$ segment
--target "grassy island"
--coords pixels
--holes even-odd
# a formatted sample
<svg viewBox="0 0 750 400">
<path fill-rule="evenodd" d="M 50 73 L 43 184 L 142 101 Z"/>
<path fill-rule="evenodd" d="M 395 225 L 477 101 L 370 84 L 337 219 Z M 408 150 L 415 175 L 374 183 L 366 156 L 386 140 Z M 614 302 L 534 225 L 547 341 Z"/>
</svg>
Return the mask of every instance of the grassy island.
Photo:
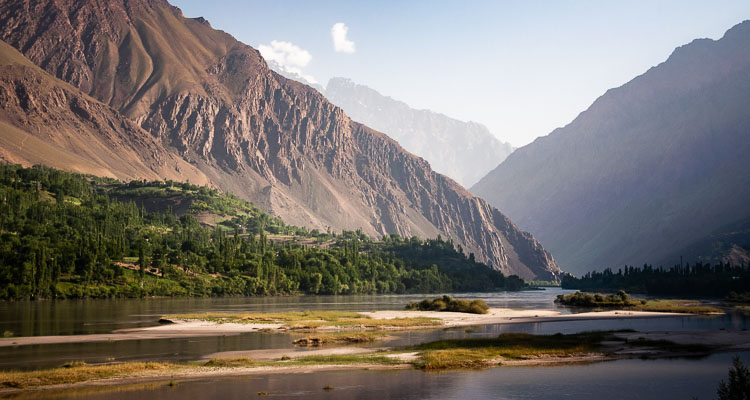
<svg viewBox="0 0 750 400">
<path fill-rule="evenodd" d="M 264 373 L 286 369 L 303 372 L 309 367 L 341 369 L 364 368 L 414 368 L 426 370 L 477 369 L 507 365 L 544 365 L 577 362 L 593 362 L 632 357 L 672 357 L 682 355 L 703 355 L 722 347 L 703 343 L 678 343 L 662 339 L 658 335 L 631 331 L 596 332 L 569 334 L 537 335 L 518 333 L 502 334 L 494 338 L 476 338 L 444 340 L 399 348 L 361 349 L 356 352 L 334 353 L 342 348 L 322 349 L 316 354 L 305 352 L 288 353 L 288 349 L 278 349 L 277 355 L 272 358 L 258 359 L 234 355 L 186 363 L 154 362 L 132 362 L 92 365 L 81 362 L 71 362 L 57 368 L 28 371 L 0 371 L 0 392 L 54 387 L 58 388 L 95 381 L 100 385 L 104 382 L 113 385 L 145 380 L 169 382 L 174 385 L 175 380 L 204 377 Z M 729 335 L 729 332 L 712 332 L 714 336 Z M 747 340 L 744 335 L 734 339 L 743 343 Z M 726 346 L 726 340 L 717 340 Z"/>
<path fill-rule="evenodd" d="M 586 293 L 579 291 L 571 294 L 563 295 L 558 295 L 555 301 L 557 303 L 570 306 L 593 308 L 611 308 L 640 311 L 702 314 L 723 313 L 720 309 L 713 307 L 701 305 L 700 301 L 692 300 L 662 299 L 656 299 L 652 300 L 646 299 L 631 298 L 629 294 L 621 290 L 614 294 L 609 295 Z"/>
<path fill-rule="evenodd" d="M 490 308 L 484 301 L 479 299 L 471 300 L 456 299 L 447 295 L 431 299 L 425 299 L 419 302 L 411 302 L 404 308 L 408 310 L 429 311 L 435 311 L 458 312 L 480 314 L 486 314 Z"/>
<path fill-rule="evenodd" d="M 340 311 L 303 311 L 299 312 L 259 313 L 213 313 L 191 314 L 175 314 L 162 317 L 162 321 L 186 320 L 191 321 L 203 321 L 219 323 L 250 324 L 261 324 L 276 325 L 286 329 L 301 330 L 314 330 L 320 328 L 338 328 L 351 330 L 355 329 L 368 330 L 407 328 L 418 327 L 433 327 L 442 325 L 442 321 L 436 318 L 420 317 L 377 319 L 360 313 Z"/>
</svg>

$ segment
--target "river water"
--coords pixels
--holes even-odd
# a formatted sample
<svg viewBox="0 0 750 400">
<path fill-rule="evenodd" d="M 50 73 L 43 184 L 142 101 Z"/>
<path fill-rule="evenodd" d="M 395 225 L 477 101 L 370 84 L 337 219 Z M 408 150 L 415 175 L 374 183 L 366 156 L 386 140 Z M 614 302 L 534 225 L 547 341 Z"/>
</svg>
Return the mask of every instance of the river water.
<svg viewBox="0 0 750 400">
<path fill-rule="evenodd" d="M 731 362 L 731 354 L 717 354 L 702 360 L 626 360 L 587 365 L 536 368 L 516 367 L 479 371 L 432 374 L 419 371 L 368 371 L 322 372 L 311 374 L 274 374 L 240 378 L 204 380 L 181 383 L 174 387 L 154 385 L 99 392 L 92 390 L 51 393 L 56 398 L 121 399 L 141 396 L 157 399 L 212 398 L 240 398 L 257 397 L 257 392 L 269 392 L 269 396 L 296 398 L 429 399 L 506 399 L 595 398 L 714 398 L 716 384 L 724 377 Z M 425 295 L 373 296 L 263 297 L 251 298 L 114 300 L 0 303 L 0 330 L 19 336 L 106 333 L 114 330 L 155 325 L 161 315 L 172 313 L 216 311 L 282 311 L 311 309 L 366 310 L 400 309 L 410 301 L 421 300 Z M 292 347 L 293 334 L 269 333 L 252 333 L 228 336 L 7 347 L 0 348 L 0 369 L 28 369 L 57 366 L 67 361 L 82 360 L 91 363 L 111 361 L 162 360 L 179 362 L 195 360 L 219 351 L 287 348 L 291 351 L 306 351 Z M 505 332 L 523 332 L 540 334 L 569 333 L 593 330 L 633 329 L 642 331 L 713 330 L 745 330 L 750 328 L 750 317 L 739 312 L 720 316 L 686 316 L 662 318 L 530 323 L 451 328 L 428 332 L 401 332 L 388 345 L 405 345 L 446 338 L 492 337 Z M 482 298 L 492 307 L 524 309 L 556 309 L 565 313 L 577 311 L 554 305 L 553 300 L 557 294 L 569 292 L 559 289 L 537 291 L 461 294 L 464 298 Z M 740 353 L 743 359 L 750 361 L 750 353 Z M 325 385 L 334 387 L 333 391 L 322 391 Z"/>
</svg>

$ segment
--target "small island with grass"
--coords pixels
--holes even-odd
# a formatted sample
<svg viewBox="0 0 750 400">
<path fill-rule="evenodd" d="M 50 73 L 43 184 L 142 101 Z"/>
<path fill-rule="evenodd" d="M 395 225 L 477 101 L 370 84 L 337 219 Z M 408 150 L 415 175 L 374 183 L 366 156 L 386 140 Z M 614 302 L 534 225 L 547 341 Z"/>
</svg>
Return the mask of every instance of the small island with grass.
<svg viewBox="0 0 750 400">
<path fill-rule="evenodd" d="M 470 300 L 456 299 L 448 295 L 444 295 L 433 299 L 425 299 L 419 302 L 411 302 L 404 308 L 407 310 L 430 311 L 435 311 L 458 312 L 478 314 L 487 314 L 489 307 L 483 300 L 479 299 Z"/>
<path fill-rule="evenodd" d="M 589 308 L 617 309 L 656 312 L 701 314 L 722 314 L 723 311 L 715 307 L 702 305 L 699 301 L 693 300 L 663 299 L 645 299 L 633 298 L 622 289 L 615 294 L 610 295 L 586 293 L 578 291 L 572 294 L 558 295 L 555 301 L 556 303 L 569 306 Z"/>
</svg>

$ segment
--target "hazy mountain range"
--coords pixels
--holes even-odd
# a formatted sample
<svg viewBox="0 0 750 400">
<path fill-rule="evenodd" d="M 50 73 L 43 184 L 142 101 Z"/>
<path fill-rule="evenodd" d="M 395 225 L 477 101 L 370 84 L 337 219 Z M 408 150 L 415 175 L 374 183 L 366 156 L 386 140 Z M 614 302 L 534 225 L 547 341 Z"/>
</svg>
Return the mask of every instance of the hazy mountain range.
<svg viewBox="0 0 750 400">
<path fill-rule="evenodd" d="M 471 186 L 506 158 L 513 150 L 512 146 L 497 139 L 484 125 L 473 122 L 463 122 L 429 110 L 419 110 L 411 108 L 405 103 L 383 95 L 366 86 L 357 84 L 346 78 L 332 78 L 328 82 L 324 93 L 329 100 L 340 107 L 353 119 L 385 133 L 395 140 L 407 150 L 427 160 L 434 170 L 452 178 L 465 187 Z"/>
<path fill-rule="evenodd" d="M 506 158 L 515 149 L 508 143 L 501 142 L 493 135 L 486 126 L 475 122 L 464 122 L 430 110 L 421 110 L 412 108 L 406 103 L 381 94 L 374 89 L 354 82 L 348 78 L 336 77 L 329 79 L 326 88 L 272 60 L 267 63 L 271 69 L 288 78 L 309 85 L 325 95 L 327 99 L 344 110 L 347 115 L 353 119 L 386 134 L 396 141 L 408 151 L 427 160 L 435 171 L 449 176 L 465 187 L 473 185 Z"/>
<path fill-rule="evenodd" d="M 567 271 L 579 274 L 588 270 L 647 263 L 671 265 L 680 262 L 680 254 L 688 261 L 716 259 L 747 260 L 750 207 L 750 23 L 746 21 L 732 28 L 719 40 L 700 39 L 675 50 L 668 60 L 622 86 L 608 91 L 568 125 L 517 150 L 471 189 L 505 212 L 524 229 L 534 233 Z"/>
<path fill-rule="evenodd" d="M 0 3 L 0 37 L 3 41 L 0 71 L 0 160 L 26 164 L 40 163 L 63 169 L 122 178 L 168 178 L 215 186 L 246 198 L 292 224 L 323 229 L 358 229 L 374 237 L 390 233 L 412 236 L 449 238 L 494 268 L 526 278 L 555 279 L 562 273 L 553 259 L 529 233 L 520 230 L 499 211 L 448 178 L 433 171 L 427 162 L 413 155 L 385 135 L 356 122 L 311 87 L 287 79 L 270 70 L 258 51 L 211 27 L 204 18 L 185 18 L 180 10 L 161 0 L 74 1 L 70 0 L 11 0 Z"/>
</svg>

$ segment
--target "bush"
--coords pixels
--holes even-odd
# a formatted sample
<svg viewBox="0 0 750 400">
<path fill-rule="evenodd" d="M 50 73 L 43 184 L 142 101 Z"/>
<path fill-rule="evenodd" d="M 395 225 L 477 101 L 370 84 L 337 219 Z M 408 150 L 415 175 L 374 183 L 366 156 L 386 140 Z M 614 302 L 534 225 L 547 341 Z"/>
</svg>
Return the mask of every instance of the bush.
<svg viewBox="0 0 750 400">
<path fill-rule="evenodd" d="M 489 311 L 489 307 L 484 301 L 479 299 L 471 300 L 456 299 L 447 295 L 446 295 L 432 299 L 425 299 L 419 302 L 410 302 L 406 307 L 407 310 L 432 311 L 460 312 L 468 313 L 485 314 Z"/>
<path fill-rule="evenodd" d="M 750 399 L 750 370 L 740 361 L 739 357 L 733 357 L 733 366 L 729 371 L 729 382 L 721 381 L 717 392 L 719 400 L 741 400 Z"/>
<path fill-rule="evenodd" d="M 585 293 L 579 291 L 572 294 L 564 295 L 558 295 L 555 302 L 565 305 L 584 307 L 616 307 L 631 306 L 634 304 L 631 300 L 630 295 L 621 290 L 616 295 L 608 295 Z"/>
</svg>

